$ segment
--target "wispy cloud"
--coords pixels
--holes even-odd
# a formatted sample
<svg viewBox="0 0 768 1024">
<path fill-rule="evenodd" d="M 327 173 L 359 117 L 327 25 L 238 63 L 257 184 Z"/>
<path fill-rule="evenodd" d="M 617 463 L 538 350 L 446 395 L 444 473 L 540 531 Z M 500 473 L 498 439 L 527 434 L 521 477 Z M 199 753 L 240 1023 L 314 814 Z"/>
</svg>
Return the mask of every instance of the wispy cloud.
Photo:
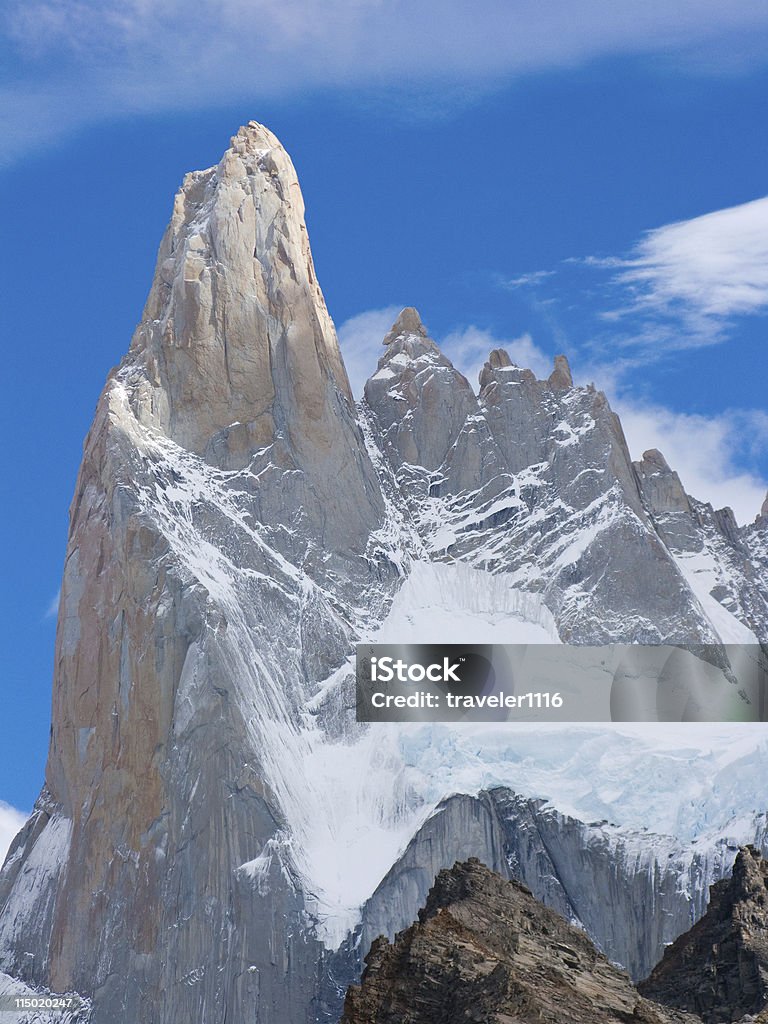
<svg viewBox="0 0 768 1024">
<path fill-rule="evenodd" d="M 624 293 L 626 302 L 608 314 L 615 320 L 630 317 L 675 322 L 684 329 L 680 337 L 681 346 L 712 343 L 723 338 L 733 317 L 768 312 L 768 196 L 737 206 L 717 211 L 689 220 L 674 223 L 648 232 L 626 259 L 590 260 L 590 265 L 606 267 L 615 273 L 614 281 Z"/>
<path fill-rule="evenodd" d="M 52 599 L 45 613 L 45 619 L 54 618 L 58 615 L 58 613 L 61 593 L 59 589 Z"/>
<path fill-rule="evenodd" d="M 555 274 L 555 270 L 540 270 L 531 272 L 506 280 L 502 282 L 503 286 L 509 289 L 514 290 L 520 288 L 535 286 L 547 278 Z"/>
<path fill-rule="evenodd" d="M 606 55 L 652 53 L 705 73 L 752 64 L 768 36 L 768 10 L 751 0 L 688 0 L 684 5 L 655 0 L 629 6 L 609 0 L 580 0 L 578 17 L 573 17 L 573 0 L 478 0 L 474 4 L 437 0 L 407 5 L 398 0 L 327 0 L 320 10 L 312 0 L 214 0 L 198 5 L 176 0 L 11 0 L 5 6 L 0 41 L 5 83 L 0 91 L 6 159 L 67 134 L 81 125 L 127 114 L 220 105 L 235 100 L 256 104 L 269 97 L 294 95 L 314 89 L 402 89 L 403 81 L 417 106 L 428 92 L 469 98 L 518 76 L 551 68 L 572 67 Z"/>
<path fill-rule="evenodd" d="M 24 824 L 28 816 L 0 799 L 0 865 L 1 867 L 11 842 Z"/>
<path fill-rule="evenodd" d="M 578 348 L 598 365 L 610 354 L 613 372 L 658 361 L 672 352 L 717 344 L 730 337 L 741 317 L 768 315 L 768 196 L 649 230 L 624 254 L 601 256 L 575 256 L 562 260 L 555 268 L 522 274 L 510 279 L 496 274 L 498 287 L 524 291 L 529 306 L 545 322 L 551 334 L 557 335 L 562 310 L 567 309 L 571 328 L 568 339 L 556 338 L 560 348 Z"/>
</svg>

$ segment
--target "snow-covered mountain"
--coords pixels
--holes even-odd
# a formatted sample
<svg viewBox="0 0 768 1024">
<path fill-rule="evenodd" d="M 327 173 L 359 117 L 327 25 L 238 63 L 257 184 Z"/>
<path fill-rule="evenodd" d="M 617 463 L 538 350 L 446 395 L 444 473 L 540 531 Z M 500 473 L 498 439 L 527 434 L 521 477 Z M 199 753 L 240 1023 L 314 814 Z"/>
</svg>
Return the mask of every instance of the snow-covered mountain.
<svg viewBox="0 0 768 1024">
<path fill-rule="evenodd" d="M 730 867 L 729 839 L 763 842 L 766 802 L 760 784 L 768 759 L 762 726 L 687 727 L 686 740 L 659 729 L 522 729 L 509 726 L 356 724 L 352 652 L 359 641 L 754 643 L 768 640 L 767 515 L 741 530 L 729 514 L 690 499 L 657 451 L 632 464 L 619 422 L 599 390 L 575 387 L 562 356 L 546 381 L 492 351 L 476 391 L 430 340 L 415 310 L 405 309 L 385 339 L 382 357 L 355 408 L 331 322 L 314 274 L 295 171 L 275 136 L 254 122 L 239 131 L 218 167 L 186 176 L 163 240 L 150 296 L 128 353 L 106 383 L 86 445 L 72 509 L 57 638 L 52 738 L 44 789 L 0 876 L 0 970 L 24 983 L 88 996 L 92 1022 L 313 1021 L 339 1012 L 338 989 L 372 927 L 399 928 L 412 919 L 436 868 L 479 849 L 586 926 L 614 959 L 641 933 L 649 936 L 632 968 L 639 971 L 679 923 L 702 911 L 707 884 Z M 574 864 L 589 865 L 595 879 L 612 879 L 649 905 L 622 935 L 589 905 L 590 888 L 574 896 Z M 465 793 L 461 813 L 446 815 L 446 799 Z M 524 856 L 521 835 L 539 836 Z M 499 829 L 482 817 L 491 804 Z M 564 853 L 553 857 L 558 828 Z M 441 841 L 422 841 L 436 827 Z"/>
</svg>

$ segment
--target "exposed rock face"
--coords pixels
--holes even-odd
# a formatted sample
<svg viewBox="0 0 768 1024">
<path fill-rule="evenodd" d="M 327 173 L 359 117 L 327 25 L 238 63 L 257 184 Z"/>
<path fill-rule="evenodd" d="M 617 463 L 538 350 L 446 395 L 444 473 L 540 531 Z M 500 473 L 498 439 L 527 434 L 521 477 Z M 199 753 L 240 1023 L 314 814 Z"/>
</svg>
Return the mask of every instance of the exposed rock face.
<svg viewBox="0 0 768 1024">
<path fill-rule="evenodd" d="M 412 920 L 425 900 L 436 874 L 462 857 L 473 856 L 505 878 L 521 880 L 539 900 L 585 930 L 595 944 L 637 980 L 646 977 L 669 943 L 692 926 L 706 909 L 708 882 L 728 876 L 737 850 L 727 839 L 698 844 L 693 850 L 672 837 L 620 829 L 606 821 L 587 823 L 563 814 L 541 800 L 525 799 L 504 788 L 497 788 L 477 796 L 457 795 L 447 799 L 419 830 L 363 908 L 362 922 L 350 946 L 364 953 L 379 934 L 391 939 Z M 768 850 L 765 819 L 762 815 L 754 823 L 754 838 Z M 352 977 L 357 969 L 355 956 L 348 956 L 346 969 Z"/>
<path fill-rule="evenodd" d="M 462 1022 L 547 1022 L 551 1024 L 640 1021 L 653 1024 L 686 1018 L 668 1012 L 639 997 L 626 975 L 608 963 L 583 933 L 537 901 L 523 884 L 502 879 L 474 858 L 439 873 L 417 923 L 400 933 L 392 946 L 384 938 L 375 941 L 369 953 L 361 985 L 349 989 L 341 1024 L 393 1024 L 407 1020 L 413 1024 L 458 1024 Z"/>
<path fill-rule="evenodd" d="M 768 566 L 768 494 L 754 523 L 744 531 L 748 547 L 754 558 L 764 567 Z"/>
<path fill-rule="evenodd" d="M 744 1015 L 757 1015 L 768 1007 L 768 863 L 753 846 L 740 850 L 734 866 L 732 877 L 712 885 L 708 911 L 690 931 L 680 937 L 666 950 L 663 958 L 650 975 L 639 987 L 643 994 L 666 1005 L 697 1013 L 706 1024 L 755 1019 Z"/>
<path fill-rule="evenodd" d="M 404 336 L 413 335 L 427 337 L 427 331 L 421 320 L 419 313 L 414 307 L 406 307 L 400 313 L 392 327 L 383 340 L 383 344 L 387 346 L 397 339 Z"/>
<path fill-rule="evenodd" d="M 541 594 L 556 621 L 562 640 L 595 643 L 629 637 L 638 642 L 686 641 L 694 637 L 715 644 L 720 638 L 693 591 L 681 586 L 679 565 L 659 534 L 654 517 L 657 478 L 671 479 L 677 502 L 689 506 L 678 480 L 663 461 L 632 466 L 620 423 L 600 391 L 574 387 L 566 359 L 558 356 L 554 372 L 546 382 L 513 365 L 507 353 L 496 349 L 481 371 L 479 396 L 428 336 L 413 310 L 394 325 L 376 373 L 367 383 L 361 412 L 372 441 L 395 479 L 399 504 L 406 507 L 430 559 L 460 560 L 496 572 L 505 572 L 516 587 Z M 722 539 L 730 552 L 741 543 L 737 532 Z M 605 552 L 610 550 L 612 570 L 605 573 Z M 701 544 L 701 526 L 694 526 L 695 542 Z M 757 613 L 768 624 L 768 605 Z"/>
<path fill-rule="evenodd" d="M 644 451 L 642 461 L 634 464 L 640 483 L 641 490 L 650 508 L 658 513 L 667 512 L 690 512 L 690 505 L 677 473 L 670 469 L 662 453 L 655 449 Z"/>
<path fill-rule="evenodd" d="M 149 301 L 126 360 L 107 382 L 86 446 L 72 510 L 57 641 L 52 736 L 46 784 L 33 818 L 15 845 L 1 883 L 0 960 L 8 972 L 61 991 L 75 989 L 93 996 L 95 1020 L 179 1021 L 241 1018 L 247 1008 L 261 1019 L 306 1020 L 322 948 L 303 925 L 306 903 L 282 840 L 295 767 L 307 755 L 298 734 L 298 709 L 349 650 L 349 608 L 374 581 L 382 601 L 398 573 L 366 550 L 383 517 L 383 499 L 355 417 L 332 326 L 313 274 L 295 171 L 283 150 L 267 130 L 253 123 L 240 131 L 218 167 L 186 178 L 163 242 Z M 296 748 L 283 769 L 274 760 L 275 743 Z M 330 600 L 323 584 L 336 575 L 346 580 Z M 257 874 L 238 869 L 264 853 Z"/>
<path fill-rule="evenodd" d="M 288 507 L 304 509 L 303 527 L 331 551 L 363 549 L 382 512 L 376 477 L 360 453 L 361 441 L 333 326 L 315 277 L 305 224 L 303 202 L 293 164 L 273 134 L 253 121 L 239 131 L 218 167 L 188 175 L 175 201 L 172 219 L 161 244 L 153 287 L 120 376 L 129 391 L 129 405 L 141 426 L 154 428 L 217 468 L 234 471 L 252 465 L 255 453 L 275 445 L 283 469 L 296 469 L 302 478 L 279 506 L 261 510 L 259 518 L 284 520 Z M 344 517 L 330 515 L 341 490 L 346 498 Z M 311 521 L 318 507 L 323 509 L 322 526 Z M 291 478 L 282 474 L 283 488 Z"/>
<path fill-rule="evenodd" d="M 768 601 L 764 581 L 764 552 L 759 524 L 741 531 L 730 508 L 716 510 L 710 505 L 685 494 L 677 474 L 670 469 L 660 451 L 644 452 L 643 461 L 634 464 L 643 498 L 654 525 L 692 590 L 724 642 L 749 644 L 765 638 L 765 624 L 768 618 Z"/>
<path fill-rule="evenodd" d="M 553 637 L 571 641 L 718 642 L 728 636 L 768 638 L 762 525 L 741 531 L 725 511 L 665 499 L 631 464 L 620 424 L 601 392 L 575 386 L 562 356 L 545 382 L 497 349 L 482 370 L 480 395 L 430 340 L 415 309 L 405 309 L 386 338 L 386 349 L 357 409 L 352 404 L 334 330 L 314 274 L 294 167 L 274 136 L 254 121 L 238 132 L 218 167 L 186 176 L 163 240 L 150 296 L 126 358 L 107 380 L 86 445 L 72 508 L 57 635 L 52 736 L 44 788 L 0 875 L 0 970 L 36 986 L 79 991 L 92 999 L 92 1023 L 185 1024 L 191 1020 L 304 1024 L 339 1008 L 317 1004 L 326 962 L 400 852 L 444 797 L 427 766 L 408 763 L 396 730 L 363 729 L 355 723 L 350 658 L 357 640 L 373 640 L 395 603 L 425 576 L 493 621 L 537 623 Z M 482 852 L 501 870 L 512 847 L 498 820 L 487 833 L 483 808 L 466 802 L 443 838 L 440 859 Z M 376 875 L 351 894 L 358 838 L 371 833 Z M 413 846 L 415 888 L 398 912 L 420 895 L 437 863 Z M 499 781 L 514 783 L 513 758 Z"/>
<path fill-rule="evenodd" d="M 547 382 L 554 389 L 561 389 L 566 390 L 573 387 L 573 380 L 569 364 L 567 358 L 562 355 L 556 355 L 554 363 L 554 369 Z"/>
</svg>

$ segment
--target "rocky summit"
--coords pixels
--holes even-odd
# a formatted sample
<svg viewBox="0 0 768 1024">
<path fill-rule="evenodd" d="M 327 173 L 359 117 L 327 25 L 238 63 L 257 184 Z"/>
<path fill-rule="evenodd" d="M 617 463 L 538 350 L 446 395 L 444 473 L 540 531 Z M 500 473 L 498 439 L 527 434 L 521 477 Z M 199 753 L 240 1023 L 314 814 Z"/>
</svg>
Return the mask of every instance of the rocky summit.
<svg viewBox="0 0 768 1024">
<path fill-rule="evenodd" d="M 523 1024 L 662 1024 L 697 1020 L 685 1014 L 655 1006 L 637 993 L 626 974 L 610 964 L 583 933 L 537 901 L 522 883 L 506 881 L 473 858 L 439 874 L 416 924 L 398 934 L 393 944 L 382 937 L 373 943 L 360 986 L 349 987 L 341 1024 Z"/>
<path fill-rule="evenodd" d="M 765 810 L 723 764 L 706 763 L 722 783 L 703 796 L 662 751 L 619 750 L 605 732 L 589 742 L 561 737 L 548 757 L 591 784 L 577 796 L 586 820 L 555 818 L 539 804 L 514 804 L 527 757 L 506 739 L 426 723 L 407 730 L 355 722 L 354 651 L 357 642 L 528 642 L 709 644 L 725 687 L 733 678 L 727 645 L 768 642 L 768 516 L 741 528 L 731 513 L 695 499 L 657 451 L 633 464 L 619 420 L 600 389 L 577 385 L 563 356 L 543 380 L 499 350 L 490 352 L 476 388 L 441 351 L 414 308 L 404 309 L 389 332 L 360 402 L 354 403 L 333 325 L 315 274 L 296 171 L 276 137 L 252 121 L 237 132 L 217 166 L 187 175 L 174 201 L 145 308 L 123 361 L 107 378 L 85 446 L 71 509 L 56 640 L 51 739 L 44 787 L 0 874 L 0 984 L 82 994 L 92 1024 L 187 1024 L 191 1021 L 310 1024 L 338 1019 L 344 990 L 359 972 L 362 936 L 375 935 L 383 918 L 389 936 L 412 921 L 437 870 L 475 852 L 494 865 L 524 864 L 532 888 L 586 927 L 604 952 L 638 974 L 650 968 L 659 949 L 702 911 L 707 887 L 732 866 L 730 817 L 739 802 L 739 841 L 764 841 Z M 663 779 L 679 813 L 660 822 L 668 831 L 688 816 L 690 828 L 677 845 L 641 831 Z M 602 894 L 631 892 L 632 913 L 621 919 L 589 904 L 590 885 Z M 620 806 L 634 808 L 635 831 L 593 824 Z M 553 796 L 551 770 L 526 797 Z"/>
<path fill-rule="evenodd" d="M 668 947 L 662 959 L 647 979 L 638 986 L 643 995 L 669 1006 L 694 1012 L 707 1024 L 738 1021 L 768 1020 L 768 863 L 754 847 L 748 846 L 738 853 L 731 878 L 719 881 L 711 887 L 709 907 L 697 924 Z"/>
</svg>

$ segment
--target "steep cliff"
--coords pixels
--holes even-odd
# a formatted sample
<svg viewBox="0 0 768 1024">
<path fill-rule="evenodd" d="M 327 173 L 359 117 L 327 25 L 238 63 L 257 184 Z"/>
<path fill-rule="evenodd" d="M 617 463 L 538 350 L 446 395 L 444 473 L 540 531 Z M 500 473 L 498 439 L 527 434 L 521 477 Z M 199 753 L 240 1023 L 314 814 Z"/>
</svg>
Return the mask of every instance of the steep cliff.
<svg viewBox="0 0 768 1024">
<path fill-rule="evenodd" d="M 383 499 L 356 420 L 333 329 L 314 275 L 295 170 L 270 132 L 253 122 L 238 133 L 218 167 L 186 177 L 161 246 L 152 291 L 128 355 L 106 384 L 86 445 L 72 509 L 57 640 L 52 739 L 45 787 L 31 821 L 10 852 L 0 891 L 0 959 L 8 972 L 61 991 L 75 989 L 93 996 L 95 1019 L 167 1020 L 222 1019 L 248 1011 L 277 1019 L 306 1020 L 322 949 L 305 926 L 306 903 L 285 836 L 300 765 L 308 754 L 299 711 L 325 676 L 349 653 L 350 619 L 362 593 L 385 594 L 398 575 L 382 554 L 366 555 L 383 515 Z"/>
<path fill-rule="evenodd" d="M 637 980 L 646 977 L 669 943 L 691 927 L 706 910 L 709 885 L 730 874 L 740 841 L 753 841 L 768 849 L 765 815 L 756 815 L 752 821 L 732 826 L 737 832 L 699 836 L 694 842 L 636 827 L 621 827 L 604 820 L 588 823 L 563 813 L 542 800 L 523 797 L 500 787 L 475 796 L 456 795 L 443 802 L 418 832 L 363 907 L 361 924 L 336 965 L 336 973 L 351 978 L 360 967 L 358 961 L 379 934 L 391 939 L 412 920 L 424 902 L 435 875 L 462 857 L 474 856 L 503 877 L 523 882 L 537 899 L 586 931 L 596 946 Z"/>
</svg>

